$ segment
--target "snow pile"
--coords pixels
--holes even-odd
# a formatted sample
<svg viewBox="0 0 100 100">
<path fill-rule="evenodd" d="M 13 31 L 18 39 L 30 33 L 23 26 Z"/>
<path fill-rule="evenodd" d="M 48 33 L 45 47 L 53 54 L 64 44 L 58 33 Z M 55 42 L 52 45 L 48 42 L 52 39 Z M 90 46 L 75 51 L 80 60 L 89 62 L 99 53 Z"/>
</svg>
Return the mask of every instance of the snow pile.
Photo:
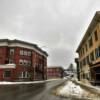
<svg viewBox="0 0 100 100">
<path fill-rule="evenodd" d="M 19 85 L 24 84 L 28 84 L 41 83 L 45 83 L 45 81 L 36 81 L 24 82 L 10 82 L 2 81 L 1 83 L 0 81 L 0 85 Z"/>
<path fill-rule="evenodd" d="M 2 81 L 1 80 L 0 85 L 15 85 L 28 84 L 33 84 L 44 83 L 53 81 L 60 80 L 58 79 L 51 79 L 49 80 L 38 81 L 34 81 L 22 82 L 12 82 Z"/>
<path fill-rule="evenodd" d="M 71 81 L 69 81 L 64 85 L 66 86 L 64 86 L 60 89 L 59 90 L 58 94 L 62 96 L 66 96 L 71 95 L 78 96 L 78 97 L 83 95 L 84 91 L 81 87 L 75 84 Z"/>
</svg>

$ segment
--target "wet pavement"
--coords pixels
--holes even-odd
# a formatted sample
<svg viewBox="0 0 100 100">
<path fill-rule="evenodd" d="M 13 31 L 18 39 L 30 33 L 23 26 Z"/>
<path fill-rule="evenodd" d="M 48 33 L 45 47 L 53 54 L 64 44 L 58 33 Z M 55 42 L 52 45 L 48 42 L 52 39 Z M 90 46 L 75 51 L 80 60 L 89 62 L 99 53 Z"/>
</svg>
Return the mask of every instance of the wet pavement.
<svg viewBox="0 0 100 100">
<path fill-rule="evenodd" d="M 73 100 L 70 98 L 66 98 L 58 97 L 52 94 L 51 92 L 53 87 L 56 86 L 64 81 L 65 80 L 58 80 L 54 81 L 45 83 L 32 84 L 24 85 L 0 85 L 0 100 Z"/>
</svg>

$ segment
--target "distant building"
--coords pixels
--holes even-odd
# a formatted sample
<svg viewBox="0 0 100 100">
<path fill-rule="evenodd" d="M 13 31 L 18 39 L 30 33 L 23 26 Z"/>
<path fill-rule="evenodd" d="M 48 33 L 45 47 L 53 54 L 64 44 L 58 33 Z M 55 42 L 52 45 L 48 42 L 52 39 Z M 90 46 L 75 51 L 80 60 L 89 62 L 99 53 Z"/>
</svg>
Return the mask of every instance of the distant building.
<svg viewBox="0 0 100 100">
<path fill-rule="evenodd" d="M 48 54 L 44 51 L 42 50 L 35 44 L 30 43 L 18 40 L 12 40 L 4 39 L 0 39 L 0 81 L 28 81 L 39 80 L 43 80 L 47 78 L 46 70 L 47 68 L 47 58 Z"/>
<path fill-rule="evenodd" d="M 47 68 L 47 77 L 48 79 L 53 78 L 62 78 L 63 76 L 63 68 L 60 66 L 51 66 Z"/>
<path fill-rule="evenodd" d="M 80 78 L 80 80 L 84 80 L 84 79 L 88 80 L 92 83 L 95 84 L 100 83 L 100 11 L 97 11 L 94 17 L 87 30 L 84 36 L 77 49 L 78 50 L 76 50 L 79 55 L 78 62 L 79 64 L 78 67 L 79 65 L 78 69 L 79 67 L 78 73 L 80 74 L 78 74 Z"/>
<path fill-rule="evenodd" d="M 66 74 L 66 76 L 71 76 L 72 77 L 76 76 L 76 70 L 73 65 L 74 64 L 70 64 L 70 66 L 66 69 L 64 69 L 64 71 Z"/>
</svg>

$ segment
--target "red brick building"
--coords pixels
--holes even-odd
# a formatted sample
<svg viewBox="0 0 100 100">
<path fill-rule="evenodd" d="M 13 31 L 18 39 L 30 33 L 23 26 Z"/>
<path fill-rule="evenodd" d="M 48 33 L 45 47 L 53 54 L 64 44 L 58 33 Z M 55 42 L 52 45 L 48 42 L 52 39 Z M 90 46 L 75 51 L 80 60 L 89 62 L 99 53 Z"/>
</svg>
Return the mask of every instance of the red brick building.
<svg viewBox="0 0 100 100">
<path fill-rule="evenodd" d="M 47 77 L 48 79 L 53 78 L 62 78 L 63 77 L 63 73 L 64 71 L 62 67 L 58 66 L 51 66 L 47 68 Z"/>
<path fill-rule="evenodd" d="M 1 39 L 0 40 L 0 81 L 28 81 L 39 80 L 43 80 L 47 78 L 46 70 L 47 68 L 47 58 L 48 54 L 44 51 L 41 49 L 35 44 L 30 43 L 18 40 Z"/>
</svg>

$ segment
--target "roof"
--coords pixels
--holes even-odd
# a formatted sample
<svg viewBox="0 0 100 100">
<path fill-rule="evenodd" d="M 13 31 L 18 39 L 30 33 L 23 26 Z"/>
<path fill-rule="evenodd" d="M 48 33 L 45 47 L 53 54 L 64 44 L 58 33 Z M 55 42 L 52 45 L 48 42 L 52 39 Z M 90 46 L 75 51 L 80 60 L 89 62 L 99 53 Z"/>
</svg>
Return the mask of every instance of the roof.
<svg viewBox="0 0 100 100">
<path fill-rule="evenodd" d="M 94 28 L 98 23 L 99 21 L 100 23 L 100 11 L 97 11 L 95 14 L 95 15 L 92 20 L 85 34 L 78 47 L 76 51 L 77 53 L 79 51 L 82 45 L 86 40 L 88 38 L 85 38 L 92 34 L 92 32 Z"/>
<path fill-rule="evenodd" d="M 35 48 L 39 51 L 46 55 L 47 56 L 48 56 L 47 52 L 38 47 L 38 45 L 31 43 L 20 40 L 14 39 L 15 40 L 4 39 L 0 39 L 0 42 L 7 42 L 8 44 L 13 43 L 18 43 L 25 44 L 31 46 Z"/>
</svg>

